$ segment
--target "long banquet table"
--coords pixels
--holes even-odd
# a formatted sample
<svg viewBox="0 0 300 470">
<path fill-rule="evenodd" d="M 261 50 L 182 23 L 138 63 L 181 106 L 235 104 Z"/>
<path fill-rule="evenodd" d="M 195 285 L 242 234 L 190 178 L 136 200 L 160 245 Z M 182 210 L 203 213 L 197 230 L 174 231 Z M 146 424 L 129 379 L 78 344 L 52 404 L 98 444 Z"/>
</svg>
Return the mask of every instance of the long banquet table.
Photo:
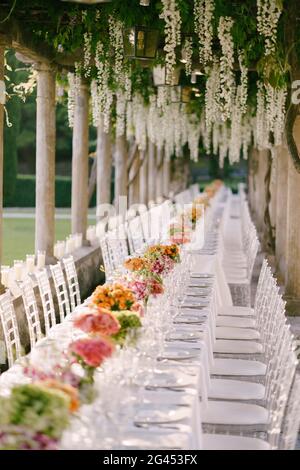
<svg viewBox="0 0 300 470">
<path fill-rule="evenodd" d="M 218 255 L 218 240 L 223 229 L 229 200 L 227 191 L 223 188 L 217 195 L 213 201 L 205 231 L 204 246 L 194 246 L 183 255 L 189 257 L 189 280 L 184 297 L 176 300 L 176 305 L 169 304 L 171 309 L 177 308 L 171 329 L 164 339 L 163 347 L 153 365 L 147 381 L 134 370 L 134 354 L 119 350 L 119 357 L 106 361 L 105 367 L 97 371 L 95 382 L 96 397 L 93 403 L 81 406 L 79 412 L 73 416 L 69 427 L 65 432 L 60 444 L 61 449 L 202 449 L 201 409 L 206 406 L 210 381 L 210 370 L 213 363 L 213 346 L 216 308 L 221 303 L 230 305 L 231 298 Z M 86 299 L 63 323 L 56 326 L 49 337 L 42 340 L 30 353 L 31 360 L 46 369 L 53 366 L 70 342 L 81 334 L 73 328 L 73 318 L 90 300 Z M 31 379 L 24 375 L 21 364 L 16 364 L 0 377 L 0 395 L 7 395 L 13 386 L 20 383 L 28 383 Z M 115 382 L 109 384 L 110 366 L 112 371 L 117 368 L 117 378 L 120 371 L 117 366 L 117 359 L 121 360 L 127 379 L 126 385 Z"/>
</svg>

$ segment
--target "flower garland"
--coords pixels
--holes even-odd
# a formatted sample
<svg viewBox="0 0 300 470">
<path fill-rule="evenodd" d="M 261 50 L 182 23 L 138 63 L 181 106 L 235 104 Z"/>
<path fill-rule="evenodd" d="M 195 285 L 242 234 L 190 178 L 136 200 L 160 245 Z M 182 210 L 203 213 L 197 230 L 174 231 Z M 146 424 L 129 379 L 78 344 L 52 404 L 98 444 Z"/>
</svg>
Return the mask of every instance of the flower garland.
<svg viewBox="0 0 300 470">
<path fill-rule="evenodd" d="M 191 75 L 192 73 L 192 64 L 193 46 L 192 37 L 188 36 L 187 38 L 186 36 L 182 49 L 182 61 L 184 61 L 185 67 L 185 72 L 187 76 Z"/>
<path fill-rule="evenodd" d="M 231 33 L 231 29 L 233 25 L 233 20 L 229 17 L 221 17 L 219 22 L 218 33 L 222 51 L 222 55 L 220 61 L 220 108 L 222 121 L 225 121 L 230 118 L 235 88 L 235 80 L 233 68 L 234 64 L 234 45 Z"/>
<path fill-rule="evenodd" d="M 110 41 L 113 46 L 114 50 L 114 73 L 116 82 L 119 86 L 124 85 L 123 62 L 123 23 L 119 20 L 118 20 L 111 15 L 109 17 L 109 33 Z"/>
<path fill-rule="evenodd" d="M 277 27 L 280 16 L 282 12 L 282 4 L 277 0 L 257 0 L 257 29 L 260 34 L 264 37 L 265 41 L 265 55 L 267 56 L 275 53 L 275 50 L 277 38 Z"/>
<path fill-rule="evenodd" d="M 206 126 L 208 131 L 210 131 L 213 123 L 218 121 L 219 117 L 220 97 L 220 68 L 216 60 L 210 70 L 208 78 L 206 82 L 205 97 L 205 120 Z"/>
<path fill-rule="evenodd" d="M 124 135 L 125 131 L 125 122 L 126 108 L 126 104 L 125 93 L 120 90 L 118 90 L 116 94 L 116 136 L 118 137 Z"/>
<path fill-rule="evenodd" d="M 238 58 L 241 74 L 240 90 L 239 93 L 240 103 L 242 115 L 246 114 L 247 110 L 248 87 L 248 69 L 246 65 L 245 64 L 245 54 L 241 51 L 238 56 Z"/>
<path fill-rule="evenodd" d="M 181 39 L 181 20 L 180 11 L 177 4 L 177 0 L 162 0 L 163 10 L 159 17 L 165 21 L 165 43 L 164 50 L 166 53 L 165 61 L 166 59 L 166 84 L 172 84 L 173 70 L 176 64 L 176 46 L 180 45 Z"/>
<path fill-rule="evenodd" d="M 195 31 L 198 36 L 199 46 L 199 62 L 205 65 L 212 61 L 213 56 L 212 52 L 213 30 L 213 25 L 214 11 L 215 7 L 214 0 L 194 0 L 194 21 Z"/>
<path fill-rule="evenodd" d="M 84 36 L 84 61 L 83 65 L 84 69 L 84 75 L 86 78 L 90 77 L 91 73 L 91 52 L 92 34 L 85 31 Z"/>
</svg>

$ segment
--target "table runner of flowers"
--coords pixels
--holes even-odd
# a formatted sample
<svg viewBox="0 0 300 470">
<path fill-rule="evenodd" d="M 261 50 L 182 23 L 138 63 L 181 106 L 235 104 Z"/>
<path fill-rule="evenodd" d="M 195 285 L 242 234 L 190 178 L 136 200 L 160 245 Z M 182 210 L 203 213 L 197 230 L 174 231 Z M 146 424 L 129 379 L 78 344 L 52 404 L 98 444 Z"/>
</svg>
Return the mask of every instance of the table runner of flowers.
<svg viewBox="0 0 300 470">
<path fill-rule="evenodd" d="M 82 332 L 82 336 L 70 343 L 68 349 L 62 353 L 62 361 L 56 365 L 51 373 L 37 369 L 27 357 L 23 366 L 25 375 L 31 378 L 31 383 L 14 386 L 9 397 L 0 397 L 0 449 L 27 449 L 48 450 L 57 449 L 59 441 L 70 420 L 72 414 L 78 412 L 80 405 L 92 401 L 95 393 L 93 386 L 95 370 L 111 357 L 117 347 L 124 347 L 128 338 L 132 339 L 142 325 L 150 296 L 160 296 L 165 290 L 164 280 L 180 260 L 180 245 L 190 242 L 196 222 L 200 219 L 222 183 L 218 179 L 206 187 L 204 193 L 195 199 L 190 207 L 169 226 L 169 241 L 164 244 L 157 244 L 147 247 L 142 255 L 130 257 L 124 262 L 125 273 L 120 275 L 115 282 L 99 285 L 93 293 L 87 305 L 82 307 L 73 319 L 73 326 Z"/>
</svg>

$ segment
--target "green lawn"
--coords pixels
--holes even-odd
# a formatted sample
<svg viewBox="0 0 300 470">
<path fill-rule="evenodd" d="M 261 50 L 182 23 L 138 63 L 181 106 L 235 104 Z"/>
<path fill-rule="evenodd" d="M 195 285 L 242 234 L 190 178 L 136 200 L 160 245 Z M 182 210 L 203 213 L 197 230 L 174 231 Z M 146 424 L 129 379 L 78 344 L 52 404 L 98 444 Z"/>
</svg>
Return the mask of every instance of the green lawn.
<svg viewBox="0 0 300 470">
<path fill-rule="evenodd" d="M 33 218 L 3 218 L 3 255 L 2 264 L 8 265 L 12 265 L 15 259 L 25 260 L 27 254 L 34 253 L 34 243 L 35 221 Z M 56 240 L 62 240 L 66 238 L 66 236 L 70 234 L 71 228 L 71 221 L 67 219 L 60 219 L 55 221 L 56 231 Z M 89 223 L 95 223 L 95 221 L 89 220 Z"/>
</svg>

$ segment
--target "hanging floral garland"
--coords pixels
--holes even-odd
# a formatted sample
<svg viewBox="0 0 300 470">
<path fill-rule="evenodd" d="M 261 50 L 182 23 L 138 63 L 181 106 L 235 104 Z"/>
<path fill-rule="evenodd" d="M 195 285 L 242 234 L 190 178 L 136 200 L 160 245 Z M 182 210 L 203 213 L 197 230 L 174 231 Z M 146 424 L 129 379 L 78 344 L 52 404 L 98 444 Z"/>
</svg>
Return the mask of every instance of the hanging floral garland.
<svg viewBox="0 0 300 470">
<path fill-rule="evenodd" d="M 186 37 L 182 48 L 182 58 L 184 62 L 185 66 L 185 72 L 187 76 L 191 75 L 192 73 L 192 60 L 193 50 L 192 37 L 188 36 L 190 37 Z"/>
<path fill-rule="evenodd" d="M 194 23 L 195 31 L 198 36 L 199 46 L 199 59 L 200 63 L 205 65 L 212 61 L 213 56 L 212 52 L 213 30 L 213 22 L 215 6 L 214 0 L 194 0 Z"/>
<path fill-rule="evenodd" d="M 90 77 L 91 73 L 91 59 L 92 55 L 91 51 L 92 37 L 91 33 L 86 32 L 85 34 L 84 32 L 84 47 L 83 45 L 84 53 L 84 60 L 83 65 L 84 71 L 84 75 L 86 78 Z"/>
<path fill-rule="evenodd" d="M 279 19 L 282 12 L 282 4 L 277 0 L 257 0 L 257 29 L 260 34 L 264 37 L 265 41 L 265 55 L 267 56 L 273 54 L 275 50 L 277 39 L 277 28 Z"/>
<path fill-rule="evenodd" d="M 206 82 L 205 97 L 205 121 L 208 133 L 210 132 L 213 123 L 219 120 L 220 96 L 220 68 L 216 60 L 209 72 L 208 78 Z"/>
<path fill-rule="evenodd" d="M 240 103 L 242 115 L 246 114 L 247 110 L 248 87 L 248 69 L 246 65 L 245 64 L 245 56 L 243 52 L 239 52 L 238 58 L 241 74 L 241 79 L 239 87 L 240 87 L 239 95 L 240 99 Z"/>
<path fill-rule="evenodd" d="M 123 62 L 123 50 L 124 52 L 123 43 L 123 23 L 111 15 L 109 17 L 109 32 L 110 42 L 114 49 L 114 71 L 115 79 L 116 83 L 120 86 L 124 85 Z"/>
<path fill-rule="evenodd" d="M 126 99 L 124 91 L 118 90 L 116 94 L 116 136 L 119 137 L 125 134 L 125 126 L 126 104 Z"/>
<path fill-rule="evenodd" d="M 224 121 L 230 118 L 235 91 L 235 80 L 233 66 L 234 68 L 234 45 L 231 33 L 231 29 L 233 25 L 233 20 L 229 17 L 221 17 L 220 20 L 218 30 L 218 36 L 221 44 L 222 54 L 220 61 L 220 108 L 222 121 Z"/>
<path fill-rule="evenodd" d="M 165 59 L 166 63 L 166 84 L 172 84 L 173 70 L 176 64 L 176 47 L 180 45 L 181 41 L 181 20 L 180 11 L 177 4 L 177 0 L 162 0 L 163 9 L 161 15 L 160 13 L 160 18 L 164 20 L 165 24 L 164 33 L 165 31 L 165 43 L 164 50 L 166 53 Z"/>
</svg>

